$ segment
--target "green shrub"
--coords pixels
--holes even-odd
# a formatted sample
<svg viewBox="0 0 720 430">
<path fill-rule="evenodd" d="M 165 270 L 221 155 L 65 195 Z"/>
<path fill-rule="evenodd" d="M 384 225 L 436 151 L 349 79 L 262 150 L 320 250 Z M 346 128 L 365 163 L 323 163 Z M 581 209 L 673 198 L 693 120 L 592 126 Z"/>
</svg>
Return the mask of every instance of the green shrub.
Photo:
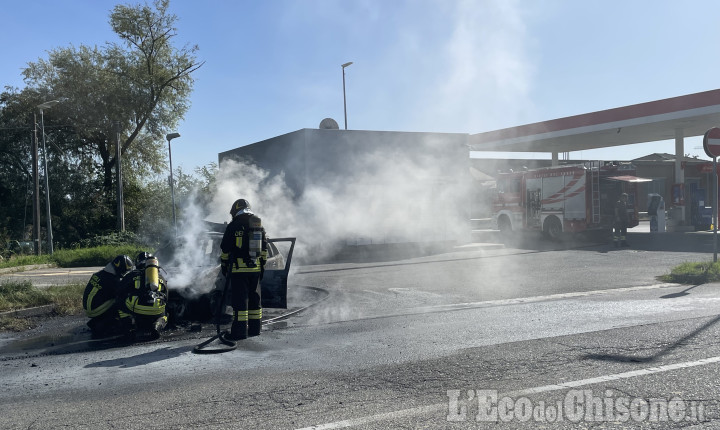
<svg viewBox="0 0 720 430">
<path fill-rule="evenodd" d="M 147 246 L 135 233 L 127 231 L 122 232 L 112 232 L 107 234 L 81 240 L 71 246 L 74 248 L 90 248 L 108 246 L 118 247 L 130 245 Z"/>
</svg>

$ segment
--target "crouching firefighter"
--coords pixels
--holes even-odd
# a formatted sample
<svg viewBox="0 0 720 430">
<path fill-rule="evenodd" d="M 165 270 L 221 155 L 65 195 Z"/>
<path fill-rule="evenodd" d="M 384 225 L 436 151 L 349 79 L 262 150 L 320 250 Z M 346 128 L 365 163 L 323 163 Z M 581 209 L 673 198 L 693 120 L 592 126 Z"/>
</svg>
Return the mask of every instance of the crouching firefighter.
<svg viewBox="0 0 720 430">
<path fill-rule="evenodd" d="M 121 303 L 118 299 L 122 277 L 134 268 L 132 260 L 127 255 L 118 255 L 100 271 L 92 275 L 84 291 L 82 304 L 86 314 L 90 319 L 87 324 L 90 327 L 93 339 L 122 333 L 121 320 Z"/>
<path fill-rule="evenodd" d="M 166 327 L 168 319 L 166 311 L 168 296 L 167 282 L 160 272 L 161 268 L 157 259 L 151 253 L 141 252 L 137 257 L 135 263 L 136 269 L 124 278 L 122 286 L 123 296 L 123 305 L 121 317 L 130 319 L 132 323 L 132 330 L 143 333 L 147 333 L 154 339 L 158 338 L 162 330 Z"/>
<path fill-rule="evenodd" d="M 230 333 L 226 339 L 233 340 L 245 339 L 249 336 L 256 336 L 260 334 L 262 314 L 260 281 L 264 272 L 264 268 L 267 258 L 267 242 L 264 228 L 262 226 L 261 219 L 252 212 L 250 205 L 245 199 L 239 199 L 232 205 L 230 213 L 233 218 L 226 228 L 221 244 L 221 265 L 224 276 L 230 276 L 231 296 L 231 303 L 233 310 L 233 320 Z"/>
</svg>

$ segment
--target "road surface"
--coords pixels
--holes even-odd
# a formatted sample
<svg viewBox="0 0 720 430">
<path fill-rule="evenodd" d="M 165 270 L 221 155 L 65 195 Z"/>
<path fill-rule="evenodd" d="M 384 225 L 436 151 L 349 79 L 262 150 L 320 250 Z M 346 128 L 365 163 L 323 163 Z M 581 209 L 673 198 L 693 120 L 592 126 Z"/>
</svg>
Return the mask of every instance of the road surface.
<svg viewBox="0 0 720 430">
<path fill-rule="evenodd" d="M 692 286 L 660 283 L 656 278 L 680 262 L 709 260 L 707 234 L 671 234 L 660 238 L 630 234 L 633 248 L 616 250 L 607 244 L 545 244 L 519 243 L 500 248 L 470 247 L 434 255 L 403 260 L 302 266 L 290 276 L 291 289 L 320 288 L 330 293 L 327 299 L 280 324 L 266 325 L 261 336 L 245 341 L 232 353 L 199 356 L 191 351 L 203 336 L 64 354 L 60 344 L 46 350 L 18 349 L 18 344 L 38 345 L 43 328 L 24 337 L 0 336 L 0 410 L 0 428 L 225 428 L 250 427 L 259 429 L 414 428 L 702 428 L 719 424 L 718 387 L 720 365 L 719 284 Z M 63 330 L 82 334 L 80 323 L 61 319 L 47 322 Z"/>
</svg>

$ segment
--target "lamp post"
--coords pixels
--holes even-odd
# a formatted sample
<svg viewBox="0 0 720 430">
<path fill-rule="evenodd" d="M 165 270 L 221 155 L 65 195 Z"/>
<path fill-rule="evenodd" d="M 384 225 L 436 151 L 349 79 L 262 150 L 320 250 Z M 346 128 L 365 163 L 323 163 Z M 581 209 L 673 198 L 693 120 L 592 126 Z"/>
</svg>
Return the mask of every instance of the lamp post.
<svg viewBox="0 0 720 430">
<path fill-rule="evenodd" d="M 40 224 L 41 217 L 40 210 L 40 196 L 39 173 L 39 163 L 37 129 L 37 120 L 35 111 L 33 114 L 33 124 L 34 126 L 32 138 L 32 158 L 33 180 L 33 233 L 34 251 L 35 255 L 41 255 Z"/>
<path fill-rule="evenodd" d="M 117 198 L 117 227 L 120 232 L 125 232 L 124 206 L 123 187 L 122 165 L 121 158 L 120 121 L 115 121 L 114 124 L 116 135 L 116 172 L 117 192 L 116 190 Z"/>
<path fill-rule="evenodd" d="M 46 209 L 47 227 L 47 232 L 48 250 L 49 254 L 53 255 L 53 240 L 51 216 L 50 205 L 48 170 L 47 161 L 46 138 L 44 128 L 44 109 L 49 108 L 60 102 L 57 100 L 52 100 L 42 103 L 36 107 L 39 108 L 41 115 L 41 127 L 43 150 L 43 158 L 45 178 Z"/>
<path fill-rule="evenodd" d="M 180 137 L 180 134 L 176 132 L 165 135 L 168 142 L 169 159 L 170 171 L 170 185 L 171 191 L 172 207 L 173 221 L 175 232 L 175 237 L 177 237 L 177 228 L 175 207 L 174 190 L 174 185 L 172 164 L 171 149 L 171 141 L 172 139 Z"/>
<path fill-rule="evenodd" d="M 353 62 L 348 62 L 346 63 L 341 65 L 342 69 L 343 83 L 343 94 L 344 112 L 344 116 L 345 130 L 347 130 L 347 116 L 346 103 L 345 82 L 345 68 L 353 64 Z"/>
</svg>

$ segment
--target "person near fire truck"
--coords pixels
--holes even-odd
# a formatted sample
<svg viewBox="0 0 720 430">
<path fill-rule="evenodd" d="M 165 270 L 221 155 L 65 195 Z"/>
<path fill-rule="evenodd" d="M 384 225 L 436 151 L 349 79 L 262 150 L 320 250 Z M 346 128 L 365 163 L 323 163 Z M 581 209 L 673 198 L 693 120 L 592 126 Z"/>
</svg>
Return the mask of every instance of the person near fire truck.
<svg viewBox="0 0 720 430">
<path fill-rule="evenodd" d="M 626 240 L 627 232 L 627 228 L 629 224 L 628 203 L 628 193 L 622 193 L 615 205 L 614 221 L 614 233 L 613 238 L 615 247 L 628 247 L 629 245 Z"/>
<path fill-rule="evenodd" d="M 233 315 L 231 329 L 227 339 L 232 340 L 240 340 L 260 334 L 262 314 L 260 282 L 264 273 L 264 267 L 268 256 L 266 235 L 260 218 L 252 212 L 250 204 L 246 199 L 238 199 L 233 204 L 230 210 L 232 220 L 228 225 L 221 241 L 221 266 L 223 275 L 230 277 L 231 304 L 233 309 Z"/>
<path fill-rule="evenodd" d="M 132 260 L 126 255 L 118 255 L 100 271 L 92 275 L 84 291 L 82 304 L 86 314 L 90 319 L 87 324 L 90 329 L 93 339 L 112 335 L 118 332 L 120 319 L 118 295 L 122 278 L 134 268 Z"/>
</svg>

